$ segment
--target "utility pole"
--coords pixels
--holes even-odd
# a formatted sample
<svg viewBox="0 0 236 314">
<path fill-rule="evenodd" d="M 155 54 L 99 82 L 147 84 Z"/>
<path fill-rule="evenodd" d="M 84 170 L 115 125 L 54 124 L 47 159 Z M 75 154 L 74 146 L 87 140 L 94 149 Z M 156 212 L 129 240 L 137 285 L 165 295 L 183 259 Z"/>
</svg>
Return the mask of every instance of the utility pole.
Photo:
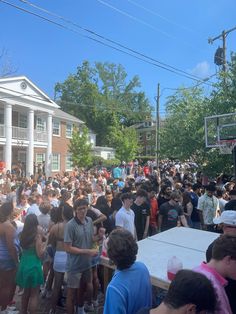
<svg viewBox="0 0 236 314">
<path fill-rule="evenodd" d="M 159 167 L 160 151 L 160 83 L 158 83 L 157 88 L 156 106 L 156 161 L 157 171 L 159 171 Z"/>
<path fill-rule="evenodd" d="M 231 32 L 235 30 L 236 30 L 236 27 L 235 27 L 231 29 L 226 31 L 224 29 L 221 34 L 213 38 L 209 38 L 208 41 L 209 44 L 213 44 L 214 41 L 218 39 L 222 39 L 223 45 L 223 53 L 222 57 L 223 61 L 222 64 L 223 72 L 226 72 L 226 36 Z"/>
</svg>

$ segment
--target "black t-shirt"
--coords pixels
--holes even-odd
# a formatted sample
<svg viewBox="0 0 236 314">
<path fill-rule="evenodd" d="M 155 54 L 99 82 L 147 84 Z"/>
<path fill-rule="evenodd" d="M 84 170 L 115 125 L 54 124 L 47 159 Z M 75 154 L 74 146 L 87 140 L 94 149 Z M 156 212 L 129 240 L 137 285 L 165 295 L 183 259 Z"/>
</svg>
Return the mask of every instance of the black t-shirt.
<svg viewBox="0 0 236 314">
<path fill-rule="evenodd" d="M 158 203 L 159 209 L 161 205 L 169 201 L 169 198 L 165 198 L 164 196 L 160 196 L 159 194 L 157 201 L 158 199 Z"/>
<path fill-rule="evenodd" d="M 228 284 L 225 288 L 225 291 L 228 297 L 232 312 L 232 313 L 236 313 L 236 280 L 231 279 L 227 278 Z M 206 259 L 208 263 L 212 257 L 212 249 L 215 241 L 213 241 L 209 246 L 206 252 Z"/>
<path fill-rule="evenodd" d="M 225 205 L 224 210 L 235 210 L 236 212 L 236 200 L 231 200 Z"/>
<path fill-rule="evenodd" d="M 143 234 L 145 229 L 146 221 L 147 217 L 150 216 L 150 205 L 149 205 L 146 203 L 143 204 L 139 206 L 137 204 L 133 203 L 131 207 L 131 208 L 134 212 L 135 216 L 135 224 L 137 235 L 138 240 L 140 240 L 143 238 Z"/>
<path fill-rule="evenodd" d="M 163 216 L 162 217 L 162 224 L 160 227 L 162 232 L 163 231 L 164 231 L 172 228 L 177 226 L 177 224 L 179 216 L 180 216 L 184 215 L 182 207 L 178 204 L 172 205 L 168 202 L 167 202 L 163 204 L 162 204 L 159 211 L 159 215 Z"/>
</svg>

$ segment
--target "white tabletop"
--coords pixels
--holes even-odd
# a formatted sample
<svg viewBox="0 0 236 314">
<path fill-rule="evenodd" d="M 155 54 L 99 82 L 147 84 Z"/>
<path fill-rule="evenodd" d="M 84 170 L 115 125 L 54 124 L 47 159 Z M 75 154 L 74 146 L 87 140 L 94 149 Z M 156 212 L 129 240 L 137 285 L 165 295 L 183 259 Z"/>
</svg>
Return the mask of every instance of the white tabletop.
<svg viewBox="0 0 236 314">
<path fill-rule="evenodd" d="M 210 243 L 212 243 L 215 239 L 219 237 L 219 234 L 211 232 L 200 230 L 190 228 L 180 227 L 176 227 L 163 232 L 162 232 L 158 234 L 148 238 L 148 239 L 166 243 L 173 244 L 177 246 L 181 246 L 183 247 L 192 249 L 197 250 L 205 253 Z"/>
<path fill-rule="evenodd" d="M 205 253 L 207 248 L 219 235 L 214 233 L 182 227 L 178 227 L 166 231 L 144 240 L 138 242 L 139 251 L 138 252 L 137 260 L 143 262 L 147 267 L 150 273 L 151 280 L 154 285 L 162 288 L 167 289 L 170 283 L 167 277 L 167 265 L 168 261 L 172 256 L 176 256 L 182 261 L 184 269 L 192 269 L 197 266 L 203 261 L 205 261 Z"/>
</svg>

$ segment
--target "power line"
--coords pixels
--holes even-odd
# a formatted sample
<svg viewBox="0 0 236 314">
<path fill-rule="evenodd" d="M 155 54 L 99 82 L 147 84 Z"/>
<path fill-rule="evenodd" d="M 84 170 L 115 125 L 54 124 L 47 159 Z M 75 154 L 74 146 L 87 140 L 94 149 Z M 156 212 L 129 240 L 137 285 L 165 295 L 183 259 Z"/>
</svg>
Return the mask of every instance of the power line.
<svg viewBox="0 0 236 314">
<path fill-rule="evenodd" d="M 54 24 L 60 27 L 78 34 L 84 37 L 94 41 L 110 48 L 128 55 L 142 61 L 155 66 L 163 69 L 178 75 L 183 76 L 189 79 L 194 80 L 198 82 L 201 81 L 210 86 L 213 86 L 207 83 L 203 80 L 196 76 L 188 73 L 184 71 L 168 65 L 137 51 L 129 48 L 119 43 L 104 37 L 94 32 L 84 28 L 70 21 L 69 22 L 74 25 L 85 31 L 92 33 L 92 34 L 112 43 L 117 45 L 131 52 L 130 53 L 119 48 L 113 46 L 109 44 L 105 43 L 100 40 L 93 38 L 93 37 L 82 34 L 76 30 L 68 27 L 62 24 L 49 19 L 43 16 L 8 2 L 4 0 L 0 0 L 3 3 L 15 8 L 19 10 L 37 17 L 46 21 L 52 24 Z M 18 0 L 25 3 L 32 6 L 28 1 Z M 57 15 L 48 11 L 48 14 L 52 14 Z M 64 19 L 63 17 L 58 16 L 56 17 Z M 147 59 L 143 59 L 143 57 L 146 58 Z M 36 8 L 40 9 L 39 7 Z M 136 55 L 132 54 L 135 53 Z"/>
<path fill-rule="evenodd" d="M 126 0 L 130 3 L 136 6 L 137 7 L 138 7 L 151 14 L 158 17 L 167 22 L 171 24 L 179 27 L 188 31 L 195 32 L 195 33 L 197 32 L 189 28 L 174 22 L 171 20 L 163 16 L 158 13 L 151 10 L 143 6 L 132 0 Z"/>
<path fill-rule="evenodd" d="M 176 37 L 168 33 L 161 30 L 160 30 L 154 26 L 149 23 L 146 22 L 126 12 L 125 11 L 118 8 L 102 0 L 96 0 L 100 3 L 118 12 L 123 15 L 127 16 L 129 18 L 146 26 L 168 37 L 179 41 L 180 40 Z M 193 48 L 192 45 L 190 45 L 186 42 L 182 40 L 183 43 L 187 46 Z"/>
<path fill-rule="evenodd" d="M 77 105 L 80 107 L 88 108 L 97 110 L 98 109 L 103 111 L 114 112 L 115 109 L 116 113 L 120 113 L 124 112 L 127 113 L 128 111 L 127 109 L 115 108 L 111 106 L 110 107 L 110 108 L 102 106 L 95 106 L 91 104 L 91 105 L 80 104 L 72 102 L 67 102 L 66 100 L 66 104 L 69 105 Z M 45 99 L 37 95 L 34 95 L 25 93 L 18 91 L 13 90 L 5 87 L 0 86 L 0 90 L 1 89 L 17 93 L 20 95 L 16 95 L 0 97 L 0 100 L 9 99 L 19 98 L 30 97 L 35 98 L 38 100 L 45 100 Z M 146 113 L 146 114 L 154 112 L 154 110 L 151 110 L 147 111 L 139 111 L 135 113 Z M 59 100 L 62 102 L 63 102 L 61 99 Z M 150 109 L 152 108 L 151 106 Z"/>
<path fill-rule="evenodd" d="M 186 87 L 182 87 L 176 88 L 166 87 L 162 89 L 162 93 L 165 90 L 171 90 L 175 91 L 182 90 L 190 90 L 198 87 L 204 83 L 205 82 L 200 82 L 192 86 Z M 217 71 L 216 73 L 215 73 L 204 79 L 204 81 L 208 81 L 211 78 L 219 74 L 218 73 Z"/>
<path fill-rule="evenodd" d="M 77 27 L 82 30 L 109 42 L 127 50 L 140 56 L 150 60 L 158 63 L 162 65 L 170 68 L 176 71 L 178 71 L 189 76 L 196 78 L 198 81 L 202 79 L 195 75 L 194 75 L 182 70 L 165 63 L 153 58 L 146 55 L 128 47 L 116 41 L 110 39 L 87 28 L 83 27 L 72 21 L 67 19 L 66 18 L 47 10 L 32 3 L 26 0 L 17 0 L 35 8 L 52 16 L 60 19 L 72 25 Z M 204 82 L 204 80 L 201 81 Z"/>
<path fill-rule="evenodd" d="M 33 4 L 28 1 L 24 0 L 19 0 L 19 1 L 27 4 L 50 15 L 58 18 L 81 29 L 94 35 L 102 39 L 114 44 L 131 52 L 139 55 L 150 60 L 158 63 L 162 65 L 170 68 L 176 71 L 178 71 L 189 76 L 195 77 L 197 80 L 201 80 L 200 78 L 194 75 L 182 70 L 162 62 L 156 59 L 150 57 L 146 55 L 128 47 L 119 43 L 119 42 L 112 40 L 95 32 L 81 26 L 61 16 L 50 11 L 44 9 L 44 8 L 37 6 Z"/>
<path fill-rule="evenodd" d="M 165 32 L 160 30 L 154 26 L 134 16 L 110 4 L 106 2 L 101 0 L 96 0 L 100 3 L 118 12 L 123 15 L 127 16 L 127 17 L 144 25 L 158 32 L 171 38 L 175 38 L 173 36 Z"/>
</svg>

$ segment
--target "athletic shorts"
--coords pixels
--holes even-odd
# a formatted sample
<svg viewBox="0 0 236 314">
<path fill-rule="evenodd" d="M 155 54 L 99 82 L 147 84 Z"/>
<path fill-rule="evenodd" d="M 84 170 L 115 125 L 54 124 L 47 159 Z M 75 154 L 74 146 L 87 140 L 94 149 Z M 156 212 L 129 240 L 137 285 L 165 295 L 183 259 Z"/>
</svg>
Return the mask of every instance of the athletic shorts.
<svg viewBox="0 0 236 314">
<path fill-rule="evenodd" d="M 91 269 L 89 269 L 82 272 L 68 272 L 66 273 L 67 281 L 67 287 L 70 288 L 78 289 L 80 287 L 80 283 L 81 279 L 85 281 L 86 282 L 90 282 L 92 279 L 92 274 Z"/>
</svg>

